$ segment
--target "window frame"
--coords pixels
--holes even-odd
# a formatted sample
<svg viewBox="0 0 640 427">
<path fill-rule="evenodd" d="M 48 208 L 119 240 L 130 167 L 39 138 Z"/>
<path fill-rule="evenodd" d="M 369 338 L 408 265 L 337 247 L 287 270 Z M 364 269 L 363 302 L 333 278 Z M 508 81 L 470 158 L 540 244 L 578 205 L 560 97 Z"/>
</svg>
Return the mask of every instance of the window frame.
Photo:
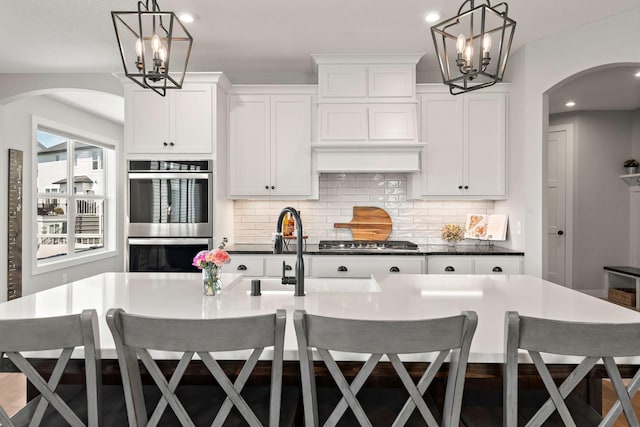
<svg viewBox="0 0 640 427">
<path fill-rule="evenodd" d="M 66 193 L 38 192 L 38 178 L 32 180 L 33 207 L 29 215 L 32 225 L 32 274 L 36 275 L 64 268 L 88 263 L 111 257 L 117 256 L 116 238 L 117 234 L 117 175 L 118 141 L 114 140 L 103 135 L 93 133 L 32 115 L 32 168 L 35 176 L 38 171 L 38 145 L 37 134 L 39 130 L 55 134 L 67 138 L 67 176 L 68 188 Z M 38 199 L 54 198 L 67 200 L 67 254 L 39 260 L 37 256 L 38 244 Z M 78 194 L 72 191 L 75 162 L 76 153 L 73 145 L 77 142 L 93 145 L 103 148 L 102 167 L 104 186 L 104 194 L 99 195 L 82 193 Z M 76 253 L 75 214 L 77 207 L 77 200 L 87 200 L 89 199 L 103 201 L 103 247 L 98 249 Z"/>
</svg>

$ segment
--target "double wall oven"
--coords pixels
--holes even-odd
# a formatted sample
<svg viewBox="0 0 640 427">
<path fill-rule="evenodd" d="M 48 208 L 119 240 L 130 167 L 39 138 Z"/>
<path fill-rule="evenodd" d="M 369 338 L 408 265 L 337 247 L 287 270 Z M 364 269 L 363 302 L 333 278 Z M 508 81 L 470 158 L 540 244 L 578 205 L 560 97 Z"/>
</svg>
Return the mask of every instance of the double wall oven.
<svg viewBox="0 0 640 427">
<path fill-rule="evenodd" d="M 213 212 L 212 193 L 213 179 L 212 164 L 211 160 L 187 161 L 129 160 L 128 165 L 128 271 L 151 271 L 178 272 L 197 271 L 191 264 L 193 257 L 198 251 L 212 248 L 213 222 Z"/>
</svg>

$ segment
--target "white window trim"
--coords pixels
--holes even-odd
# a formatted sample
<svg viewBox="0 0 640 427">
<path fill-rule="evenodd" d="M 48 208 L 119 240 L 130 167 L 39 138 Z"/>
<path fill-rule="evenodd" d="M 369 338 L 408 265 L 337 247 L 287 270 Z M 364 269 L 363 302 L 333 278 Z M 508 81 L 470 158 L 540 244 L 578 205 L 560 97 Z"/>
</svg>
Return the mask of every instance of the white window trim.
<svg viewBox="0 0 640 427">
<path fill-rule="evenodd" d="M 37 275 L 65 268 L 93 262 L 117 256 L 118 252 L 116 244 L 117 238 L 117 205 L 116 201 L 117 189 L 117 167 L 113 167 L 113 172 L 106 176 L 104 203 L 104 245 L 102 249 L 93 250 L 89 253 L 72 253 L 51 260 L 37 261 L 37 238 L 38 230 L 36 216 L 36 210 L 38 194 L 37 179 L 32 179 L 32 189 L 31 193 L 35 199 L 34 206 L 29 216 L 32 229 L 32 249 L 31 254 L 32 274 Z M 113 155 L 106 154 L 102 160 L 102 170 L 106 171 L 111 163 L 117 166 L 118 146 L 118 141 L 113 139 L 64 124 L 33 115 L 32 120 L 32 153 L 38 153 L 37 132 L 42 129 L 47 129 L 51 131 L 73 139 L 80 139 L 92 144 L 113 150 Z M 38 171 L 37 155 L 32 155 L 32 171 Z M 67 223 L 68 231 L 73 225 L 73 218 L 68 218 Z M 67 161 L 68 165 L 73 177 L 73 162 Z M 70 249 L 73 249 L 73 245 L 69 245 Z"/>
</svg>

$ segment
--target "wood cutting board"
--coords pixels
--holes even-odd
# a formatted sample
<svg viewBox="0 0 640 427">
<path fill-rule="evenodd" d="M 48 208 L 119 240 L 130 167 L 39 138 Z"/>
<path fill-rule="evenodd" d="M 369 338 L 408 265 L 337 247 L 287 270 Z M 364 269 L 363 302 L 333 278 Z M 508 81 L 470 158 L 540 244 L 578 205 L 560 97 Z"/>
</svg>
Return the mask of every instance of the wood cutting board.
<svg viewBox="0 0 640 427">
<path fill-rule="evenodd" d="M 391 233 L 392 229 L 392 222 L 388 213 L 383 209 L 375 207 L 371 207 L 353 206 L 353 217 L 350 223 L 334 223 L 334 228 L 349 228 L 352 232 L 354 240 L 378 240 L 382 241 L 387 239 Z"/>
</svg>

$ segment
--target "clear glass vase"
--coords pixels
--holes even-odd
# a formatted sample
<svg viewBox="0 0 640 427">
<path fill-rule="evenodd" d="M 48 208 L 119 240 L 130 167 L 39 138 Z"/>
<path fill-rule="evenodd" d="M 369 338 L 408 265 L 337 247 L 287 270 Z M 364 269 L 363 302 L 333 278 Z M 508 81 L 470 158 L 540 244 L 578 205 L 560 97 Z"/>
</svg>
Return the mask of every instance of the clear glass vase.
<svg viewBox="0 0 640 427">
<path fill-rule="evenodd" d="M 221 290 L 221 283 L 219 275 L 220 273 L 220 268 L 206 268 L 206 267 L 202 269 L 202 278 L 203 292 L 205 296 L 213 296 L 219 294 Z"/>
</svg>

